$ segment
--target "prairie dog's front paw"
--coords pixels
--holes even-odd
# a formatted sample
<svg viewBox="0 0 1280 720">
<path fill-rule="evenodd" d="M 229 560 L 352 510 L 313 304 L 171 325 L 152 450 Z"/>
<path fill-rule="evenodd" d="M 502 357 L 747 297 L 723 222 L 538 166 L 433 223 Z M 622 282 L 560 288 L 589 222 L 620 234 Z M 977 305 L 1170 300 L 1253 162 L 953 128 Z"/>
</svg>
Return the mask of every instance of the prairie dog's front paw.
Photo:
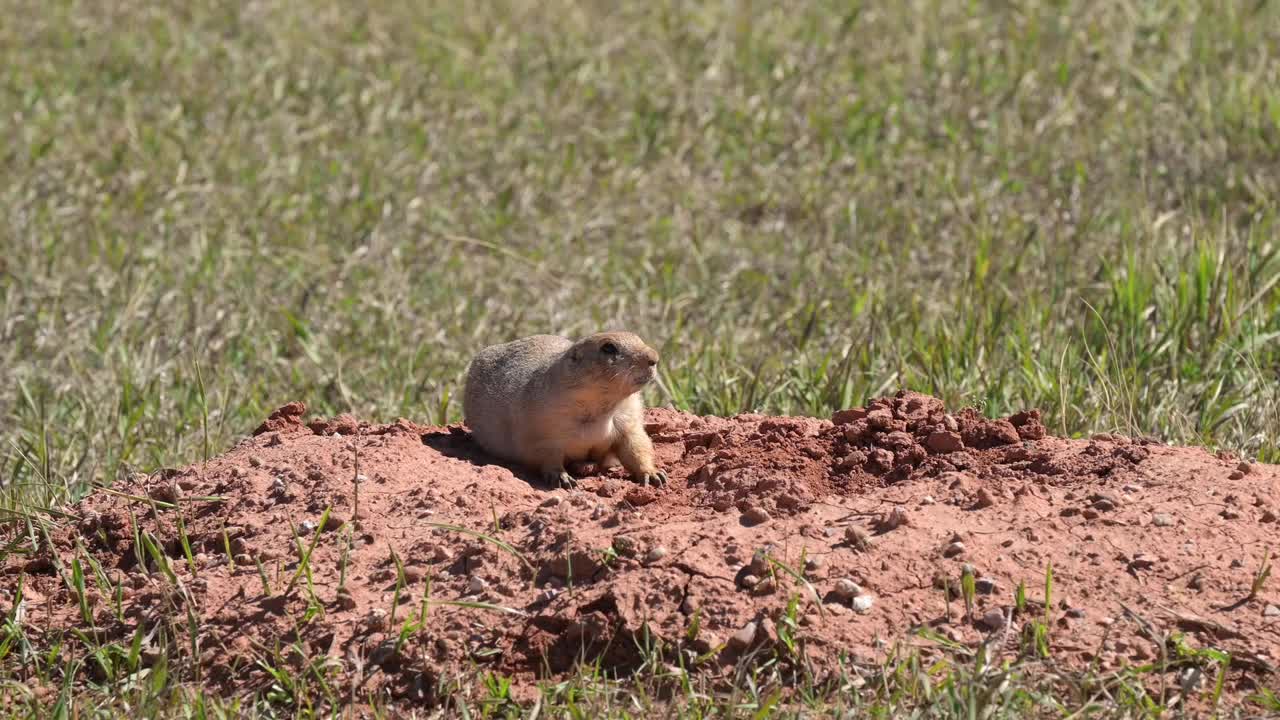
<svg viewBox="0 0 1280 720">
<path fill-rule="evenodd" d="M 641 485 L 659 487 L 666 485 L 668 477 L 664 470 L 653 470 L 655 471 L 645 472 L 637 474 L 636 478 Z"/>
</svg>

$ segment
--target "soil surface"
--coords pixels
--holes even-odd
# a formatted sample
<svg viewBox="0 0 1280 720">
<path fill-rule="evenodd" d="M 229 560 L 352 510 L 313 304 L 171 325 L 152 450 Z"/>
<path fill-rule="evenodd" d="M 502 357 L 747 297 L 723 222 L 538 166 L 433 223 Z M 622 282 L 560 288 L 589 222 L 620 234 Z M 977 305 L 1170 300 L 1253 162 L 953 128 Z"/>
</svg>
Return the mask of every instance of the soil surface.
<svg viewBox="0 0 1280 720">
<path fill-rule="evenodd" d="M 65 510 L 74 518 L 35 551 L 11 557 L 0 570 L 0 610 L 9 614 L 21 575 L 26 623 L 33 640 L 76 629 L 128 646 L 142 626 L 144 663 L 162 649 L 200 665 L 202 681 L 233 693 L 262 691 L 272 683 L 262 664 L 302 668 L 331 656 L 330 682 L 349 698 L 380 692 L 416 704 L 439 699 L 443 688 L 481 668 L 514 676 L 518 693 L 570 672 L 584 659 L 622 677 L 649 662 L 668 669 L 682 664 L 715 683 L 765 658 L 823 673 L 879 661 L 904 644 L 939 654 L 947 641 L 1007 659 L 1016 656 L 1032 623 L 1045 619 L 1045 570 L 1052 564 L 1049 643 L 1058 666 L 1113 668 L 1174 658 L 1177 647 L 1216 647 L 1232 653 L 1228 698 L 1280 685 L 1280 591 L 1275 579 L 1250 595 L 1266 550 L 1280 550 L 1278 467 L 1111 434 L 1075 441 L 1048 436 L 1035 410 L 993 421 L 970 409 L 952 414 L 935 398 L 904 392 L 824 419 L 746 415 L 721 419 L 650 408 L 646 424 L 672 482 L 660 490 L 638 486 L 619 469 L 586 468 L 578 490 L 549 489 L 528 472 L 501 465 L 478 451 L 464 428 L 365 423 L 348 416 L 307 420 L 302 402 L 285 405 L 227 453 L 195 466 L 136 476 Z M 83 604 L 71 578 L 77 557 L 86 577 Z M 973 576 L 971 613 L 960 591 L 966 567 Z M 1014 608 L 1018 584 L 1026 584 L 1024 611 Z M 195 650 L 189 636 L 193 621 L 200 627 Z"/>
</svg>

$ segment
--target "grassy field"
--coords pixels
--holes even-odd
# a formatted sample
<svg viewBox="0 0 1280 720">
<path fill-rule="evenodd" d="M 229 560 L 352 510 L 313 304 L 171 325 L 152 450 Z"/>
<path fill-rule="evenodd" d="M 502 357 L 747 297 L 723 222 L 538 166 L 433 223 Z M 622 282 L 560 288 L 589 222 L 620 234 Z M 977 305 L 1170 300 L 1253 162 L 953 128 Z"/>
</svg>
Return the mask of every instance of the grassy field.
<svg viewBox="0 0 1280 720">
<path fill-rule="evenodd" d="M 613 325 L 635 329 L 663 352 L 665 373 L 650 400 L 698 412 L 823 414 L 903 386 L 999 413 L 1037 405 L 1054 433 L 1120 430 L 1228 448 L 1272 462 L 1280 457 L 1280 217 L 1280 10 L 1262 2 L 833 2 L 484 2 L 477 4 L 390 2 L 95 2 L 3 0 L 0 50 L 0 522 L 22 531 L 93 484 L 219 452 L 279 404 L 301 398 L 317 413 L 352 412 L 371 419 L 458 420 L 459 378 L 471 353 L 488 343 L 537 332 L 578 334 Z M 878 687 L 813 689 L 812 704 L 947 717 L 1087 712 L 1141 716 L 1168 712 L 1136 672 L 1099 696 L 1085 678 L 1016 671 L 1012 684 L 961 668 L 944 677 L 906 661 Z M 227 708 L 231 699 L 204 697 L 175 666 L 170 674 L 63 692 L 62 711 L 197 714 Z M 647 714 L 645 686 L 602 686 L 583 677 L 589 691 L 548 688 L 543 715 Z M 702 697 L 696 688 L 672 701 L 690 716 L 769 716 L 767 695 L 750 687 L 737 697 Z M 0 681 L 19 697 L 40 649 L 23 647 L 12 616 L 0 641 Z M 307 714 L 307 702 L 284 706 L 259 699 L 257 713 Z M 469 698 L 472 716 L 517 710 Z M 48 684 L 59 685 L 58 663 L 34 664 Z M 37 713 L 37 698 L 6 712 Z"/>
</svg>

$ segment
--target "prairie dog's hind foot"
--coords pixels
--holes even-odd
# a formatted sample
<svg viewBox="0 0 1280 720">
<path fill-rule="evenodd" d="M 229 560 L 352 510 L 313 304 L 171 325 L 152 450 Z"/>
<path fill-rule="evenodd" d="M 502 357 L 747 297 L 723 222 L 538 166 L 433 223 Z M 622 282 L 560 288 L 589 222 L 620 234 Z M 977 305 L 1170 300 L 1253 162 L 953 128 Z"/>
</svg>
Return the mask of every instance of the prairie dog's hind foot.
<svg viewBox="0 0 1280 720">
<path fill-rule="evenodd" d="M 545 469 L 540 473 L 543 481 L 554 487 L 568 489 L 573 489 L 577 487 L 577 480 L 562 467 L 556 468 Z"/>
</svg>

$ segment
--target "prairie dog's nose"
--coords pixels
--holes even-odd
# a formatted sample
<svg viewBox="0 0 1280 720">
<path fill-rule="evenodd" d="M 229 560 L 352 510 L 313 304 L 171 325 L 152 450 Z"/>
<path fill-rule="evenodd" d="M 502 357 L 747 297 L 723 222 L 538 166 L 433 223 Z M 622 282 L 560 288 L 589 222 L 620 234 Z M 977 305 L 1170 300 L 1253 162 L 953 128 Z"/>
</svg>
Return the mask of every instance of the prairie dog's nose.
<svg viewBox="0 0 1280 720">
<path fill-rule="evenodd" d="M 646 362 L 649 367 L 653 367 L 659 364 L 659 355 L 654 350 L 649 350 L 646 356 Z"/>
</svg>

